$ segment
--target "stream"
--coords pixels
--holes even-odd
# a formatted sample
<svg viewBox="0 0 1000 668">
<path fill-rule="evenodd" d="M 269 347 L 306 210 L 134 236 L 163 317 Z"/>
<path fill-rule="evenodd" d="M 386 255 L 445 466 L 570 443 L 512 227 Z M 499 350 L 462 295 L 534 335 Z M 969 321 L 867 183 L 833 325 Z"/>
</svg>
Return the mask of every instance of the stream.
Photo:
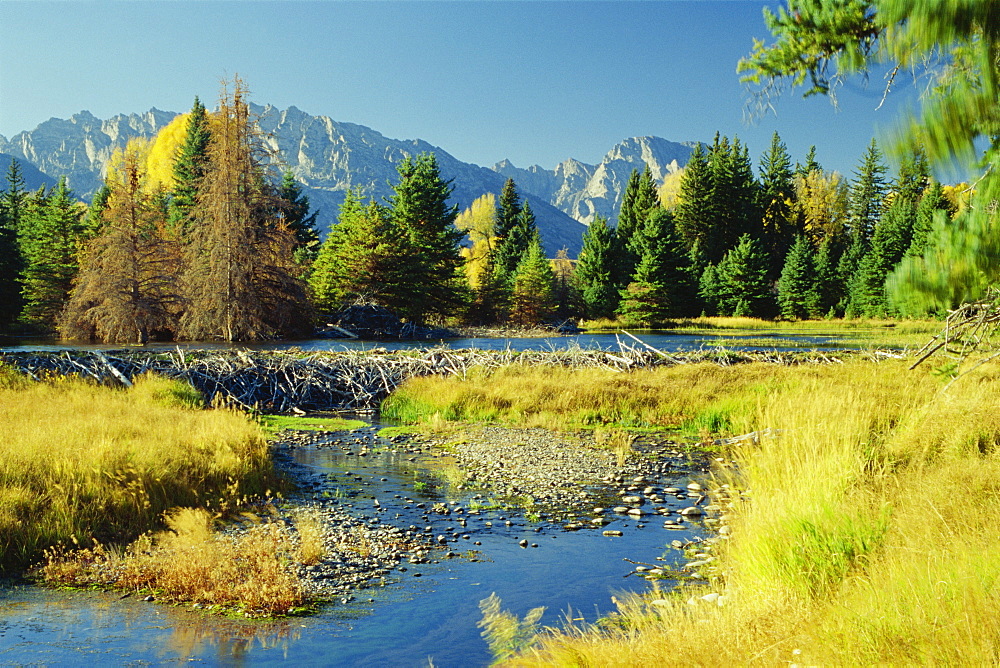
<svg viewBox="0 0 1000 668">
<path fill-rule="evenodd" d="M 155 665 L 197 662 L 213 665 L 264 665 L 274 663 L 333 666 L 486 666 L 492 658 L 478 627 L 479 601 L 496 592 L 504 609 L 522 617 L 533 607 L 546 606 L 541 625 L 559 626 L 567 617 L 590 622 L 616 609 L 611 597 L 630 591 L 648 591 L 651 585 L 636 575 L 627 559 L 679 568 L 685 557 L 671 542 L 696 540 L 706 532 L 700 523 L 684 521 L 684 529 L 666 529 L 660 516 L 635 517 L 609 514 L 607 526 L 567 532 L 560 523 L 528 518 L 518 511 L 485 508 L 466 516 L 467 525 L 426 563 L 403 565 L 390 573 L 383 585 L 356 591 L 350 600 L 331 603 L 312 616 L 266 621 L 223 618 L 183 607 L 151 603 L 110 593 L 48 590 L 21 584 L 0 585 L 0 664 L 33 665 Z M 424 451 L 417 456 L 373 434 L 382 425 L 375 422 L 357 432 L 376 444 L 367 454 L 327 446 L 322 437 L 317 443 L 279 449 L 278 456 L 299 473 L 306 499 L 323 499 L 362 518 L 403 527 L 431 528 L 432 535 L 453 535 L 455 516 L 424 515 L 434 502 L 475 508 L 478 490 L 453 487 L 436 475 L 447 456 Z M 650 483 L 658 488 L 681 487 L 697 477 L 698 464 L 679 455 L 670 475 Z M 691 503 L 671 496 L 664 504 L 675 511 Z M 608 529 L 623 532 L 621 536 L 605 536 Z M 444 549 L 460 555 L 446 559 Z M 538 547 L 520 547 L 522 539 Z M 376 497 L 382 508 L 372 507 Z"/>
</svg>

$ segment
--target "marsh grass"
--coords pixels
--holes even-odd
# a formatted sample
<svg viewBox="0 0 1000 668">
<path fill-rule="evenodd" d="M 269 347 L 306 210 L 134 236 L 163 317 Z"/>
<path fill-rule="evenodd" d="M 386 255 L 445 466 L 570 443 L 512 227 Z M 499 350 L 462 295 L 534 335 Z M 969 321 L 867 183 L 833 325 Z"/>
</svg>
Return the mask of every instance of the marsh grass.
<svg viewBox="0 0 1000 668">
<path fill-rule="evenodd" d="M 299 510 L 294 519 L 294 524 L 298 538 L 298 562 L 307 565 L 314 565 L 325 559 L 327 552 L 324 539 L 323 526 L 319 512 L 315 510 Z"/>
<path fill-rule="evenodd" d="M 759 363 L 742 365 L 738 374 L 708 362 L 619 373 L 607 369 L 509 366 L 492 371 L 474 370 L 463 379 L 431 376 L 413 378 L 407 381 L 382 403 L 382 416 L 406 424 L 424 424 L 443 429 L 448 422 L 461 421 L 508 423 L 561 430 L 600 427 L 674 429 L 685 427 L 694 432 L 706 426 L 726 432 L 736 413 L 752 411 L 758 399 L 779 389 L 792 372 L 789 368 Z"/>
<path fill-rule="evenodd" d="M 146 534 L 120 553 L 98 546 L 77 551 L 52 550 L 38 573 L 47 584 L 73 586 L 97 585 L 128 592 L 152 592 L 158 600 L 193 603 L 252 616 L 269 616 L 290 614 L 305 604 L 305 599 L 291 566 L 302 549 L 293 538 L 290 529 L 277 523 L 256 523 L 238 534 L 219 534 L 214 529 L 214 516 L 203 509 L 181 508 L 170 512 L 166 518 L 167 530 L 154 535 Z"/>
<path fill-rule="evenodd" d="M 1000 366 L 985 365 L 949 387 L 926 370 L 907 371 L 904 360 L 875 364 L 858 361 L 839 365 L 794 368 L 772 392 L 750 397 L 738 379 L 748 368 L 730 367 L 735 396 L 752 404 L 730 415 L 732 429 L 742 432 L 771 427 L 771 436 L 731 446 L 737 467 L 716 471 L 716 498 L 733 517 L 731 538 L 718 542 L 719 577 L 669 595 L 623 596 L 613 622 L 540 634 L 540 645 L 509 660 L 512 665 L 642 665 L 660 660 L 666 647 L 672 662 L 683 664 L 952 664 L 995 665 L 1000 658 L 1000 534 Z M 703 602 L 700 594 L 722 593 L 725 605 Z M 727 494 L 723 484 L 747 494 Z"/>
<path fill-rule="evenodd" d="M 178 506 L 200 506 L 222 511 L 276 486 L 267 445 L 258 427 L 243 415 L 227 410 L 200 410 L 201 398 L 188 384 L 153 376 L 143 376 L 128 390 L 112 389 L 69 378 L 56 378 L 46 382 L 28 382 L 11 370 L 0 369 L 0 570 L 20 570 L 41 558 L 43 551 L 57 545 L 88 547 L 95 541 L 104 544 L 125 543 L 156 526 L 166 511 Z"/>
</svg>

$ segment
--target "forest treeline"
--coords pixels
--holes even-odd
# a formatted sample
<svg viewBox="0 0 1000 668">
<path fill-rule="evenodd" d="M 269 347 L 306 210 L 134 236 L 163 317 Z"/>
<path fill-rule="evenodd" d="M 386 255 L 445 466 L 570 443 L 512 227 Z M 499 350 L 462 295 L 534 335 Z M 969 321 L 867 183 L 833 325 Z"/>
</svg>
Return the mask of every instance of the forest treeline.
<svg viewBox="0 0 1000 668">
<path fill-rule="evenodd" d="M 358 301 L 384 306 L 409 321 L 528 326 L 577 318 L 616 318 L 633 325 L 655 325 L 679 317 L 719 314 L 772 318 L 924 316 L 942 312 L 965 294 L 933 295 L 914 287 L 920 258 L 948 243 L 967 191 L 935 182 L 920 147 L 913 148 L 891 179 L 881 150 L 873 139 L 851 180 L 821 168 L 813 150 L 795 166 L 777 132 L 755 171 L 741 140 L 717 135 L 711 145 L 699 145 L 671 187 L 657 187 L 649 170 L 632 172 L 615 225 L 600 217 L 589 226 L 579 258 L 546 258 L 530 205 L 509 179 L 498 197 L 486 193 L 463 212 L 450 203 L 451 183 L 442 178 L 433 153 L 402 160 L 392 195 L 384 201 L 367 201 L 360 189 L 349 191 L 327 239 L 321 244 L 309 203 L 291 171 L 280 172 L 249 109 L 245 84 L 237 78 L 223 86 L 217 111 L 209 113 L 200 101 L 152 140 L 132 140 L 110 160 L 104 185 L 88 207 L 77 201 L 62 180 L 53 188 L 26 193 L 16 160 L 10 166 L 0 204 L 0 327 L 26 326 L 74 339 L 140 343 L 157 339 L 238 341 L 306 335 L 317 317 Z"/>
</svg>

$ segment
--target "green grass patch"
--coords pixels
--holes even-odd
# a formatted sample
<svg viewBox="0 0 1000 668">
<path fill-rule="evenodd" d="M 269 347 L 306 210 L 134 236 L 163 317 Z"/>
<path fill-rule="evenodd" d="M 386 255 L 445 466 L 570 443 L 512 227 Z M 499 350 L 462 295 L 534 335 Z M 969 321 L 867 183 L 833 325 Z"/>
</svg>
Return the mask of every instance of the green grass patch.
<svg viewBox="0 0 1000 668">
<path fill-rule="evenodd" d="M 260 419 L 261 423 L 268 432 L 274 434 L 284 430 L 338 431 L 346 431 L 367 426 L 369 424 L 361 420 L 335 417 L 331 418 L 307 417 L 279 415 L 261 415 Z"/>
</svg>

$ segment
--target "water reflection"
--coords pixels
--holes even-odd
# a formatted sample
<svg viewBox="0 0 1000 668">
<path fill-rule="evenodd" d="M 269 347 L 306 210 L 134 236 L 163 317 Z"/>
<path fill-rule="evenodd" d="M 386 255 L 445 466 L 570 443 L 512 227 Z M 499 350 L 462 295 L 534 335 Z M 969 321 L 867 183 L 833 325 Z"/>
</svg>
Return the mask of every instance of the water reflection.
<svg viewBox="0 0 1000 668">
<path fill-rule="evenodd" d="M 327 351 L 384 349 L 392 351 L 442 346 L 454 349 L 513 350 L 559 350 L 571 348 L 596 349 L 619 349 L 619 335 L 609 333 L 529 338 L 463 338 L 411 341 L 387 341 L 328 339 L 312 339 L 293 341 L 230 344 L 211 342 L 177 343 L 151 343 L 143 347 L 131 347 L 120 344 L 95 344 L 87 345 L 62 343 L 48 339 L 28 339 L 0 338 L 0 350 L 14 351 L 113 350 L 127 349 L 156 351 L 177 349 L 192 350 L 208 349 L 219 350 L 229 349 Z M 704 332 L 689 334 L 654 331 L 637 332 L 645 343 L 665 352 L 673 352 L 721 346 L 739 350 L 780 350 L 843 347 L 840 336 L 833 334 L 790 335 L 784 332 L 765 331 L 719 334 Z M 623 337 L 625 343 L 634 344 L 628 337 Z M 752 345 L 746 345 L 747 336 L 751 337 Z"/>
</svg>

